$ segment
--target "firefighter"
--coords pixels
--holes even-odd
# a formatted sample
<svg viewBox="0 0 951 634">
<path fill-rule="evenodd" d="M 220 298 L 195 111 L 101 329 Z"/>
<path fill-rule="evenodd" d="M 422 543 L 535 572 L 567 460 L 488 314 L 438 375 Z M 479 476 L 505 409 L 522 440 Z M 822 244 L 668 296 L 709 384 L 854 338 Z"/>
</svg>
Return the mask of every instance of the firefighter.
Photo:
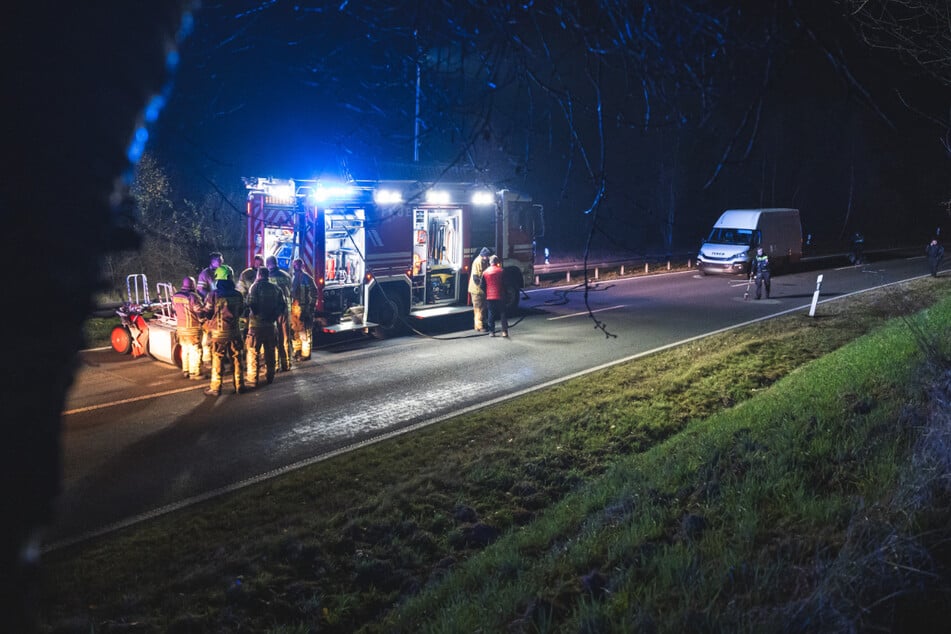
<svg viewBox="0 0 951 634">
<path fill-rule="evenodd" d="M 242 295 L 247 303 L 248 298 L 248 294 L 251 286 L 255 283 L 259 269 L 265 266 L 264 258 L 260 253 L 253 256 L 253 265 L 242 271 L 236 283 L 236 288 Z"/>
<path fill-rule="evenodd" d="M 288 371 L 291 367 L 291 339 L 289 310 L 291 302 L 291 287 L 292 283 L 291 276 L 285 271 L 279 267 L 275 256 L 271 255 L 266 258 L 266 266 L 269 271 L 270 282 L 276 284 L 283 292 L 286 307 L 277 320 L 277 351 L 280 371 Z"/>
<path fill-rule="evenodd" d="M 200 380 L 204 377 L 201 371 L 202 358 L 201 345 L 202 330 L 201 325 L 202 300 L 196 291 L 196 282 L 194 278 L 189 276 L 182 279 L 181 288 L 171 297 L 176 319 L 177 338 L 180 345 L 183 377 L 193 380 Z"/>
<path fill-rule="evenodd" d="M 291 290 L 291 319 L 290 324 L 293 335 L 292 340 L 293 357 L 295 360 L 308 361 L 311 356 L 312 341 L 317 290 L 314 280 L 303 268 L 303 259 L 297 258 L 292 262 L 293 272 Z"/>
<path fill-rule="evenodd" d="M 214 251 L 209 254 L 209 266 L 201 270 L 198 276 L 196 289 L 195 289 L 203 302 L 207 300 L 209 293 L 213 292 L 216 286 L 215 273 L 218 268 L 223 264 L 223 256 L 220 252 Z M 201 340 L 202 363 L 210 365 L 211 361 L 211 349 L 210 340 L 207 331 L 203 330 Z"/>
<path fill-rule="evenodd" d="M 199 273 L 196 290 L 203 301 L 210 292 L 214 290 L 216 285 L 215 274 L 216 270 L 224 263 L 223 257 L 220 252 L 213 252 L 209 254 L 209 266 L 205 268 Z"/>
<path fill-rule="evenodd" d="M 769 258 L 764 252 L 763 247 L 758 247 L 756 254 L 752 262 L 751 273 L 751 277 L 755 277 L 755 300 L 761 299 L 763 287 L 765 287 L 765 293 L 766 299 L 770 298 L 771 283 L 770 276 Z"/>
<path fill-rule="evenodd" d="M 204 393 L 210 396 L 219 396 L 221 389 L 224 360 L 226 355 L 231 359 L 235 393 L 244 393 L 243 344 L 240 327 L 240 318 L 244 310 L 243 297 L 235 290 L 232 272 L 223 265 L 216 270 L 216 290 L 208 294 L 202 313 L 210 325 L 208 329 L 211 346 L 211 357 L 212 361 L 210 387 Z"/>
<path fill-rule="evenodd" d="M 483 247 L 472 263 L 470 279 L 468 289 L 472 300 L 474 321 L 474 329 L 479 332 L 485 332 L 486 308 L 485 300 L 486 296 L 482 279 L 482 274 L 489 264 L 489 257 L 492 253 L 487 247 Z"/>
<path fill-rule="evenodd" d="M 245 343 L 246 357 L 246 372 L 245 387 L 252 390 L 257 387 L 259 372 L 258 354 L 263 350 L 266 383 L 271 384 L 275 375 L 277 363 L 276 356 L 276 320 L 286 309 L 284 296 L 280 289 L 269 281 L 269 270 L 263 266 L 257 270 L 256 281 L 251 285 L 248 293 L 249 325 Z"/>
</svg>

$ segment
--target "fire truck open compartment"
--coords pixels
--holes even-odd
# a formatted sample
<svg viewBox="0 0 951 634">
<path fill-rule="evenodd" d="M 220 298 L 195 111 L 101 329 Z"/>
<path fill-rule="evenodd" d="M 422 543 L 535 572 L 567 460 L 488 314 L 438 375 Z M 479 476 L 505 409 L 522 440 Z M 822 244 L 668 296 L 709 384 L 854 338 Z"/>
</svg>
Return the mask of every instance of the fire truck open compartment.
<svg viewBox="0 0 951 634">
<path fill-rule="evenodd" d="M 365 259 L 366 245 L 366 212 L 364 208 L 325 208 L 316 214 L 323 217 L 323 243 L 322 250 L 323 274 L 321 278 L 323 298 L 321 312 L 322 320 L 332 325 L 339 324 L 342 319 L 351 321 L 353 327 L 362 327 L 366 325 L 362 318 L 362 308 L 365 304 L 363 283 L 366 267 Z"/>
<path fill-rule="evenodd" d="M 437 208 L 414 208 L 412 290 L 411 311 L 415 310 L 458 302 L 465 291 L 460 276 L 465 268 L 462 245 L 462 211 L 459 207 Z"/>
</svg>

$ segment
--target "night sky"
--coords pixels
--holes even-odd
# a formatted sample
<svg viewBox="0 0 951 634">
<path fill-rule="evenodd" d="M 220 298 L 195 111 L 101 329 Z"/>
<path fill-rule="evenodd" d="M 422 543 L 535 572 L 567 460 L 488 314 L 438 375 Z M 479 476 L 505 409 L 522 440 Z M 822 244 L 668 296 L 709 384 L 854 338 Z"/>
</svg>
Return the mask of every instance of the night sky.
<svg viewBox="0 0 951 634">
<path fill-rule="evenodd" d="M 198 192 L 210 182 L 240 198 L 242 176 L 373 178 L 391 175 L 391 163 L 412 163 L 417 148 L 421 164 L 457 164 L 496 186 L 525 190 L 546 207 L 551 247 L 577 249 L 593 226 L 596 249 L 640 251 L 694 248 L 723 208 L 790 205 L 801 209 L 805 232 L 821 243 L 841 242 L 858 229 L 873 243 L 902 239 L 925 243 L 938 226 L 948 224 L 949 156 L 941 141 L 948 129 L 949 88 L 893 55 L 861 44 L 834 4 L 817 10 L 815 2 L 481 2 L 297 3 L 276 1 L 206 3 L 195 15 L 195 29 L 183 47 L 173 93 L 149 145 L 186 192 Z M 420 135 L 414 135 L 417 67 L 420 73 Z"/>
</svg>

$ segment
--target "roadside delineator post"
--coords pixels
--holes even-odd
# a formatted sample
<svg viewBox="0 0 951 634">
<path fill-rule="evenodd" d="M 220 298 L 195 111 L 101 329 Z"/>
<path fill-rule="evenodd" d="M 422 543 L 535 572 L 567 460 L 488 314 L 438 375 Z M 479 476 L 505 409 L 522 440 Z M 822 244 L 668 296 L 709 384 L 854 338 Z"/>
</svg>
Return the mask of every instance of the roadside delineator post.
<svg viewBox="0 0 951 634">
<path fill-rule="evenodd" d="M 809 313 L 809 317 L 814 317 L 818 300 L 820 293 L 821 284 L 823 279 L 823 275 L 819 274 L 817 278 L 816 288 L 813 296 Z"/>
<path fill-rule="evenodd" d="M 645 273 L 648 273 L 649 271 L 649 265 L 646 261 L 645 263 L 644 270 Z"/>
</svg>

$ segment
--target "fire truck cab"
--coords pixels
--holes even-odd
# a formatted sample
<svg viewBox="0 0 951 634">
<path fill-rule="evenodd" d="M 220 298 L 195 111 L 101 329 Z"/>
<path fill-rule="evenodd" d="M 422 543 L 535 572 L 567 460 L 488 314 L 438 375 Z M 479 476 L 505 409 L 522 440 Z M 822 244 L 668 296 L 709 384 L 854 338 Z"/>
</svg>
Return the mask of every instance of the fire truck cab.
<svg viewBox="0 0 951 634">
<path fill-rule="evenodd" d="M 291 260 L 300 257 L 318 286 L 316 313 L 319 326 L 326 333 L 360 330 L 382 337 L 400 333 L 414 320 L 471 310 L 468 285 L 471 262 L 484 246 L 500 257 L 505 272 L 508 311 L 516 311 L 522 287 L 534 283 L 534 241 L 544 233 L 543 209 L 528 196 L 509 190 L 497 190 L 471 183 L 428 183 L 408 180 L 332 182 L 267 178 L 246 178 L 248 227 L 247 260 L 250 265 L 255 255 L 276 256 L 280 267 L 289 269 Z"/>
</svg>

